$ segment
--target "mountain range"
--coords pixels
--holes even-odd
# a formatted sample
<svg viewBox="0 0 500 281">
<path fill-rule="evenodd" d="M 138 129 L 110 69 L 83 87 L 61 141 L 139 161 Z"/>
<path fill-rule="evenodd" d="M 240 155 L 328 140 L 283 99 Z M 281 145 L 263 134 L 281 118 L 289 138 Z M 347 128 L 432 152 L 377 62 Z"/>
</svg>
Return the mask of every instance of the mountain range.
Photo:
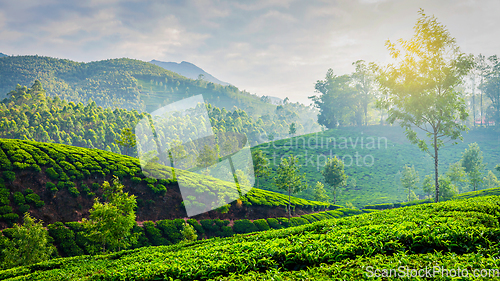
<svg viewBox="0 0 500 281">
<path fill-rule="evenodd" d="M 199 75 L 203 75 L 203 80 L 225 86 L 230 85 L 229 83 L 221 81 L 197 66 L 189 62 L 183 61 L 181 63 L 171 62 L 164 62 L 156 60 L 151 60 L 150 63 L 154 64 L 161 67 L 165 69 L 179 74 L 186 77 L 194 80 L 198 79 Z"/>
</svg>

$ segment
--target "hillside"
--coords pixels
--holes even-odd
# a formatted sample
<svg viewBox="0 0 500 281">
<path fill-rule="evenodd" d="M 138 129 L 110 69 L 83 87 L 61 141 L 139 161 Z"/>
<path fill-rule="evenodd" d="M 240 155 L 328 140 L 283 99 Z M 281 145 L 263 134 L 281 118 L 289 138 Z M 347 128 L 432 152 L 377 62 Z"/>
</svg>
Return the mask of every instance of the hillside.
<svg viewBox="0 0 500 281">
<path fill-rule="evenodd" d="M 186 217 L 185 204 L 193 204 L 201 208 L 205 208 L 208 212 L 194 217 L 201 218 L 237 219 L 241 218 L 256 219 L 271 217 L 281 217 L 286 215 L 285 208 L 288 201 L 287 196 L 253 188 L 238 201 L 229 200 L 235 188 L 234 184 L 193 173 L 183 172 L 183 188 L 184 202 L 176 181 L 172 178 L 171 167 L 157 166 L 152 170 L 157 174 L 153 175 L 143 172 L 138 159 L 95 149 L 87 149 L 64 145 L 27 141 L 0 139 L 0 201 L 1 229 L 18 221 L 21 214 L 29 210 L 33 215 L 47 223 L 75 221 L 88 216 L 88 210 L 92 206 L 94 197 L 100 197 L 102 191 L 99 187 L 105 181 L 111 181 L 116 175 L 125 186 L 125 190 L 137 196 L 138 205 L 137 216 L 138 221 L 182 218 Z M 327 208 L 330 204 L 293 198 L 295 216 Z M 222 200 L 228 204 L 212 212 L 210 203 Z"/>
<path fill-rule="evenodd" d="M 81 63 L 68 60 L 37 56 L 10 56 L 0 60 L 0 97 L 16 88 L 16 84 L 27 85 L 32 85 L 36 79 L 40 81 L 50 96 L 58 96 L 62 99 L 75 102 L 87 103 L 90 98 L 99 106 L 115 108 L 121 108 L 152 112 L 163 105 L 195 95 L 203 94 L 205 101 L 221 108 L 231 109 L 235 106 L 246 110 L 253 115 L 260 115 L 273 112 L 276 106 L 262 102 L 259 97 L 237 89 L 233 85 L 224 86 L 201 80 L 193 80 L 150 63 L 126 58 L 105 60 L 86 63 Z"/>
<path fill-rule="evenodd" d="M 166 62 L 155 60 L 151 60 L 150 63 L 154 64 L 168 70 L 179 74 L 186 77 L 194 80 L 198 79 L 199 75 L 203 75 L 203 80 L 217 84 L 225 86 L 230 85 L 229 83 L 221 81 L 210 74 L 206 72 L 202 69 L 191 63 L 184 61 L 180 63 L 172 62 Z"/>
<path fill-rule="evenodd" d="M 402 278 L 414 276 L 413 269 L 431 268 L 428 278 L 450 279 L 450 271 L 460 269 L 460 276 L 475 280 L 498 278 L 500 262 L 498 258 L 500 229 L 500 198 L 495 196 L 421 205 L 317 222 L 313 224 L 279 230 L 239 235 L 230 238 L 206 240 L 159 247 L 149 247 L 98 256 L 84 256 L 51 260 L 32 265 L 0 271 L 0 280 L 54 280 L 63 277 L 67 280 L 267 280 L 362 280 L 372 277 L 398 277 Z"/>
<path fill-rule="evenodd" d="M 0 58 L 5 57 L 6 57 L 8 56 L 2 53 L 0 53 Z"/>
<path fill-rule="evenodd" d="M 400 182 L 400 172 L 405 164 L 414 165 L 420 177 L 420 187 L 425 175 L 433 174 L 433 159 L 406 140 L 403 130 L 398 126 L 369 126 L 367 127 L 343 127 L 314 134 L 310 134 L 263 144 L 253 148 L 262 150 L 269 160 L 272 168 L 276 170 L 280 157 L 291 154 L 298 156 L 301 167 L 301 171 L 306 173 L 310 185 L 314 185 L 316 181 L 324 181 L 320 172 L 323 167 L 327 157 L 337 156 L 344 160 L 346 174 L 349 176 L 347 187 L 341 190 L 338 204 L 351 203 L 359 207 L 370 204 L 402 202 L 406 200 L 406 196 Z M 499 178 L 500 174 L 493 169 L 500 161 L 500 134 L 492 129 L 472 129 L 468 134 L 464 134 L 464 141 L 456 145 L 448 144 L 440 150 L 439 168 L 441 173 L 445 173 L 451 163 L 459 161 L 462 153 L 470 143 L 477 142 L 482 150 L 486 167 L 483 171 L 493 170 Z M 260 188 L 278 192 L 270 180 L 264 180 Z M 312 198 L 312 189 L 297 194 L 303 198 Z M 424 196 L 421 188 L 414 191 L 418 195 Z"/>
</svg>

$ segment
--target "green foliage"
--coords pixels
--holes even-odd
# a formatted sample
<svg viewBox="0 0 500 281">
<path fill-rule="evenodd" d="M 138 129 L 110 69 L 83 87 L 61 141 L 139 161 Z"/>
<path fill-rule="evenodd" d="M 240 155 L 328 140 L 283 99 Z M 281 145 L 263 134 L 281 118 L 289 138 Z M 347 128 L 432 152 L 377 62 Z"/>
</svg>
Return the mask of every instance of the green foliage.
<svg viewBox="0 0 500 281">
<path fill-rule="evenodd" d="M 181 234 L 184 242 L 185 241 L 193 241 L 197 240 L 198 236 L 194 228 L 191 224 L 185 223 L 181 232 Z"/>
<path fill-rule="evenodd" d="M 322 183 L 318 181 L 314 187 L 313 200 L 318 201 L 324 202 L 328 202 L 330 198 L 329 197 L 327 194 L 323 184 Z"/>
<path fill-rule="evenodd" d="M 275 229 L 279 229 L 283 228 L 283 227 L 276 218 L 267 218 L 267 222 L 270 228 Z"/>
<path fill-rule="evenodd" d="M 414 193 L 413 192 L 417 187 L 419 180 L 418 172 L 416 172 L 414 166 L 410 167 L 406 164 L 403 168 L 403 170 L 401 180 L 402 187 L 408 190 L 408 197 L 407 195 L 408 202 L 412 201 L 416 199 L 417 199 Z"/>
<path fill-rule="evenodd" d="M 483 181 L 485 188 L 491 188 L 500 187 L 500 182 L 494 173 L 490 170 L 487 175 L 483 179 Z"/>
<path fill-rule="evenodd" d="M 321 173 L 325 181 L 332 189 L 334 197 L 334 205 L 337 201 L 337 192 L 338 188 L 346 185 L 346 181 L 348 177 L 344 171 L 344 165 L 343 161 L 339 159 L 335 156 L 334 158 L 329 158 L 326 163 Z"/>
<path fill-rule="evenodd" d="M 115 178 L 112 186 L 106 181 L 102 184 L 103 196 L 108 202 L 102 203 L 96 198 L 88 220 L 83 220 L 83 224 L 88 233 L 88 238 L 93 242 L 101 244 L 102 251 L 106 253 L 106 248 L 112 251 L 128 247 L 135 243 L 136 237 L 130 235 L 130 232 L 134 225 L 136 216 L 135 215 L 136 202 L 135 195 L 130 195 L 127 193 L 123 192 L 123 185 Z"/>
<path fill-rule="evenodd" d="M 75 236 L 74 232 L 70 229 L 65 227 L 63 223 L 57 222 L 47 226 L 49 235 L 53 238 L 54 242 L 57 246 L 58 250 L 65 256 L 78 256 L 84 254 L 83 250 L 76 244 L 75 240 Z"/>
<path fill-rule="evenodd" d="M 265 158 L 263 153 L 262 150 L 256 150 L 252 151 L 252 157 L 254 170 L 254 174 L 256 178 L 257 186 L 258 188 L 258 184 L 259 178 L 265 178 L 269 177 L 270 173 L 269 165 L 269 161 Z"/>
<path fill-rule="evenodd" d="M 3 179 L 7 182 L 12 182 L 14 181 L 16 177 L 15 176 L 15 172 L 9 171 L 4 171 L 3 174 Z"/>
<path fill-rule="evenodd" d="M 235 220 L 233 226 L 233 231 L 238 234 L 242 234 L 247 233 L 258 231 L 258 228 L 252 222 L 247 219 L 243 219 L 241 220 Z"/>
<path fill-rule="evenodd" d="M 24 216 L 23 224 L 22 226 L 15 224 L 12 236 L 12 240 L 7 243 L 7 247 L 3 251 L 4 256 L 3 267 L 5 268 L 9 268 L 17 266 L 22 266 L 29 265 L 49 259 L 54 251 L 53 247 L 49 243 L 49 236 L 47 232 L 44 228 L 41 222 L 36 222 L 27 212 Z"/>
<path fill-rule="evenodd" d="M 270 229 L 270 227 L 266 221 L 266 219 L 258 219 L 253 221 L 254 225 L 258 228 L 259 231 L 265 231 Z"/>
<path fill-rule="evenodd" d="M 292 155 L 290 157 L 282 159 L 280 164 L 277 170 L 277 177 L 274 179 L 278 189 L 287 190 L 289 195 L 289 201 L 288 208 L 289 218 L 291 215 L 291 195 L 301 191 L 307 188 L 307 184 L 304 183 L 305 179 L 305 174 L 301 176 L 299 173 L 298 159 Z"/>
<path fill-rule="evenodd" d="M 199 238 L 201 239 L 205 232 L 202 226 L 202 225 L 199 224 L 197 220 L 193 219 L 188 219 L 187 222 L 189 224 L 194 228 Z"/>
<path fill-rule="evenodd" d="M 26 203 L 35 205 L 38 208 L 43 207 L 45 203 L 43 202 L 38 194 L 34 193 L 28 193 L 25 197 L 25 199 Z"/>
<path fill-rule="evenodd" d="M 168 245 L 169 243 L 168 239 L 163 238 L 160 230 L 156 228 L 154 222 L 148 221 L 144 221 L 143 224 L 144 231 L 146 235 L 146 236 L 151 243 L 152 245 L 157 246 L 164 245 Z"/>
<path fill-rule="evenodd" d="M 482 162 L 483 162 L 483 158 L 482 153 L 477 143 L 471 143 L 468 148 L 462 153 L 462 157 L 461 162 L 469 179 L 469 181 L 473 187 L 473 191 L 476 191 L 477 186 L 482 182 L 482 174 L 481 170 L 483 170 L 485 166 Z"/>
<path fill-rule="evenodd" d="M 439 149 L 443 147 L 446 139 L 453 141 L 462 140 L 461 132 L 467 128 L 459 121 L 466 121 L 467 115 L 465 102 L 455 88 L 473 66 L 472 58 L 460 52 L 458 45 L 445 26 L 438 22 L 434 16 L 428 16 L 420 9 L 420 16 L 414 28 L 415 32 L 414 36 L 408 40 L 399 40 L 400 49 L 393 43 L 387 41 L 386 45 L 392 57 L 397 63 L 378 69 L 379 73 L 377 79 L 381 87 L 382 94 L 378 104 L 380 108 L 386 109 L 388 113 L 388 122 L 392 124 L 397 120 L 401 127 L 405 128 L 405 134 L 412 144 L 416 144 L 423 151 L 427 152 L 435 161 L 436 188 L 435 201 L 439 201 L 438 165 Z M 414 129 L 416 127 L 426 133 L 426 138 L 419 137 Z"/>
</svg>

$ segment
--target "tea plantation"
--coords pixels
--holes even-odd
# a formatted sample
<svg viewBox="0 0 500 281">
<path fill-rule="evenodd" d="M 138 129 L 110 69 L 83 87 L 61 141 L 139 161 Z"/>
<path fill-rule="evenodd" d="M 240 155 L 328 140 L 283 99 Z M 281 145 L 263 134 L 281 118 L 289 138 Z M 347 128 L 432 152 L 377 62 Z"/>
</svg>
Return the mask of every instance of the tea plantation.
<svg viewBox="0 0 500 281">
<path fill-rule="evenodd" d="M 55 259 L 32 265 L 0 271 L 0 280 L 291 280 L 358 280 L 385 276 L 406 277 L 422 274 L 412 270 L 432 268 L 430 278 L 451 280 L 450 274 L 460 267 L 460 274 L 468 273 L 467 278 L 474 280 L 498 277 L 500 272 L 492 270 L 500 267 L 499 251 L 500 227 L 500 196 L 488 196 L 468 199 L 413 206 L 358 215 L 344 218 L 325 220 L 297 227 L 240 235 L 223 239 L 217 238 L 168 246 L 148 247 L 97 256 L 81 256 Z M 425 275 L 414 280 L 425 280 Z"/>
</svg>

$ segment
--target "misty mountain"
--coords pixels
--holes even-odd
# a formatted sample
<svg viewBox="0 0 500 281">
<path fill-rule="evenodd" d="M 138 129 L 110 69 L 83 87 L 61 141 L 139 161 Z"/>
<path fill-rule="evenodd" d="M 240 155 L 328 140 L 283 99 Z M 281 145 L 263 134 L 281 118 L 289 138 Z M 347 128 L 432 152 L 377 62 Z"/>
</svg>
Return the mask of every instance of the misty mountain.
<svg viewBox="0 0 500 281">
<path fill-rule="evenodd" d="M 1 53 L 0 54 L 0 58 L 8 56 L 8 55 Z"/>
<path fill-rule="evenodd" d="M 230 85 L 229 83 L 221 81 L 197 66 L 191 63 L 184 61 L 180 63 L 172 62 L 164 62 L 156 60 L 153 60 L 149 62 L 165 69 L 179 74 L 188 78 L 196 80 L 200 74 L 204 76 L 203 79 L 206 81 L 218 84 L 225 86 Z"/>
</svg>

